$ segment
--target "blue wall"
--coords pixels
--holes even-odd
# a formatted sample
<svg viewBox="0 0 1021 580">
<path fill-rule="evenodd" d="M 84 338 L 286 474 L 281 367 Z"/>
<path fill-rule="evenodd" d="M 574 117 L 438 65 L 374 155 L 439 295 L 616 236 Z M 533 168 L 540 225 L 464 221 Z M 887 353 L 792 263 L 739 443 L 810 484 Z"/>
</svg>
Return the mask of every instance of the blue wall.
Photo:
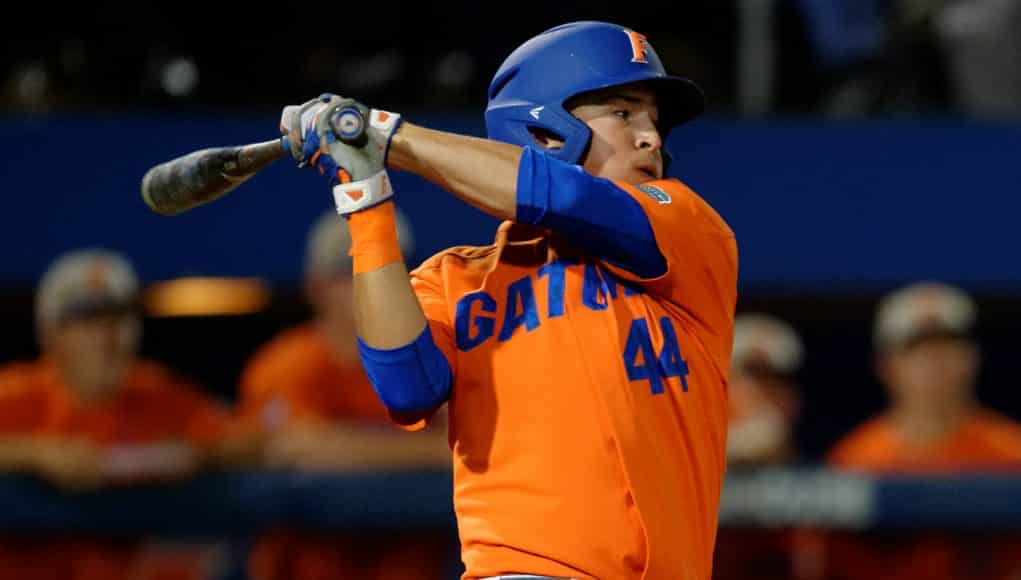
<svg viewBox="0 0 1021 580">
<path fill-rule="evenodd" d="M 672 173 L 682 177 L 718 209 L 737 233 L 741 254 L 741 283 L 744 288 L 799 292 L 878 291 L 917 278 L 941 278 L 978 291 L 1021 291 L 1021 126 L 994 126 L 961 121 L 906 119 L 845 123 L 798 120 L 760 122 L 704 119 L 671 136 L 670 145 L 676 159 Z M 333 203 L 318 176 L 299 172 L 283 160 L 223 200 L 171 219 L 151 213 L 139 198 L 139 182 L 147 167 L 198 148 L 266 140 L 274 135 L 277 121 L 274 116 L 132 115 L 0 118 L 0 155 L 7 212 L 0 233 L 0 283 L 31 283 L 59 253 L 84 245 L 101 245 L 122 251 L 132 259 L 146 281 L 182 275 L 237 275 L 266 277 L 281 285 L 293 285 L 299 278 L 306 226 Z M 394 173 L 400 203 L 417 230 L 416 262 L 448 245 L 489 243 L 496 221 L 466 206 L 417 177 Z M 484 131 L 478 115 L 412 114 L 408 117 L 424 125 L 478 135 Z"/>
</svg>

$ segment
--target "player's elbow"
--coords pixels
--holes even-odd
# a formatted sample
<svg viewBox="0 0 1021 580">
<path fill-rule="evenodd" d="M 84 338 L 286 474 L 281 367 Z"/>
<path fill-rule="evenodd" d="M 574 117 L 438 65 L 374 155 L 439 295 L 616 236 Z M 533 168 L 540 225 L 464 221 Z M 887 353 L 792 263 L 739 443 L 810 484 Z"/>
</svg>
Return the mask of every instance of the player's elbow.
<svg viewBox="0 0 1021 580">
<path fill-rule="evenodd" d="M 381 401 L 390 411 L 403 415 L 417 414 L 432 411 L 448 399 L 452 381 L 452 374 L 449 363 L 433 341 L 428 325 L 423 332 L 414 342 L 396 349 L 383 350 L 372 348 L 359 340 L 359 349 L 366 372 Z"/>
<path fill-rule="evenodd" d="M 445 402 L 447 397 L 447 387 L 440 382 L 419 382 L 413 378 L 405 381 L 373 381 L 374 388 L 384 405 L 392 412 L 402 416 L 416 416 L 430 412 Z"/>
</svg>

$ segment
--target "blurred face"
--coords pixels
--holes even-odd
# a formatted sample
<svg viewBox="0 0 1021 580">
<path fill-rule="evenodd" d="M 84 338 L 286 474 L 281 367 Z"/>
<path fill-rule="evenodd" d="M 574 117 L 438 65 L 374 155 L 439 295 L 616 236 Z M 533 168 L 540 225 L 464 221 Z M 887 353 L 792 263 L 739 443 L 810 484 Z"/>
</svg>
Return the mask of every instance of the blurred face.
<svg viewBox="0 0 1021 580">
<path fill-rule="evenodd" d="M 66 384 L 83 400 L 89 401 L 107 398 L 116 393 L 135 356 L 138 320 L 132 316 L 118 315 L 107 315 L 74 320 L 65 322 L 53 329 L 47 342 L 47 351 L 56 363 Z"/>
<path fill-rule="evenodd" d="M 573 99 L 568 105 L 570 112 L 592 130 L 591 143 L 583 164 L 584 169 L 594 175 L 634 185 L 663 178 L 662 140 L 658 129 L 659 115 L 655 91 L 644 84 L 637 83 L 588 93 Z"/>
<path fill-rule="evenodd" d="M 729 384 L 732 415 L 754 414 L 765 408 L 778 412 L 785 420 L 793 420 L 799 411 L 800 401 L 796 386 L 789 379 L 775 375 L 759 373 L 750 373 L 735 369 L 731 374 Z"/>
<path fill-rule="evenodd" d="M 918 343 L 887 354 L 880 361 L 879 372 L 895 404 L 908 408 L 926 410 L 936 413 L 942 413 L 961 409 L 972 402 L 974 384 L 979 366 L 979 357 L 977 349 L 971 342 L 962 339 L 945 337 L 926 339 Z"/>
<path fill-rule="evenodd" d="M 771 463 L 785 460 L 790 449 L 793 424 L 800 408 L 800 400 L 796 385 L 789 379 L 775 375 L 745 372 L 741 369 L 734 369 L 731 373 L 728 389 L 728 400 L 730 408 L 730 424 L 728 430 L 728 456 L 731 461 L 749 463 Z"/>
</svg>

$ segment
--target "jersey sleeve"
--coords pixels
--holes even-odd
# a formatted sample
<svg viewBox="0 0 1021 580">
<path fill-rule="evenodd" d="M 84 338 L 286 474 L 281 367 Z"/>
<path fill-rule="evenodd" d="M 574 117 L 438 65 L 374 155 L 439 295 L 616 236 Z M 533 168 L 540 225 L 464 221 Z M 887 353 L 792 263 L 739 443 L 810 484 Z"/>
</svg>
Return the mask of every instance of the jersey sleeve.
<svg viewBox="0 0 1021 580">
<path fill-rule="evenodd" d="M 442 276 L 440 268 L 436 266 L 425 265 L 411 273 L 411 284 L 420 304 L 432 334 L 433 341 L 447 360 L 455 381 L 457 375 L 454 332 L 449 318 L 447 301 L 443 291 Z"/>
<path fill-rule="evenodd" d="M 694 318 L 713 326 L 722 320 L 732 320 L 737 297 L 737 277 L 738 257 L 735 236 L 722 218 L 700 197 L 678 180 L 670 179 L 651 182 L 637 186 L 621 183 L 615 183 L 636 200 L 647 216 L 661 254 L 665 258 L 667 270 L 655 278 L 645 278 L 612 263 L 604 262 L 605 266 L 620 278 L 637 283 L 652 295 L 660 297 L 678 306 Z"/>
</svg>

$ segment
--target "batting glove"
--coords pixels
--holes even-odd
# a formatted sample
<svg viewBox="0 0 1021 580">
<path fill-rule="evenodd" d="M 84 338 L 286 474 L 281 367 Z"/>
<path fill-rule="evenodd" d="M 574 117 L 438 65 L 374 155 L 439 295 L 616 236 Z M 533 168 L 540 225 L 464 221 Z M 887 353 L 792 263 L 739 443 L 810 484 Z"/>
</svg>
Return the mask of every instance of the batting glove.
<svg viewBox="0 0 1021 580">
<path fill-rule="evenodd" d="M 394 195 L 386 173 L 385 164 L 390 142 L 402 122 L 399 114 L 369 108 L 354 99 L 348 99 L 327 93 L 302 105 L 285 107 L 282 113 L 280 129 L 285 136 L 292 156 L 300 167 L 312 166 L 329 179 L 338 213 L 345 216 L 381 203 Z"/>
</svg>

